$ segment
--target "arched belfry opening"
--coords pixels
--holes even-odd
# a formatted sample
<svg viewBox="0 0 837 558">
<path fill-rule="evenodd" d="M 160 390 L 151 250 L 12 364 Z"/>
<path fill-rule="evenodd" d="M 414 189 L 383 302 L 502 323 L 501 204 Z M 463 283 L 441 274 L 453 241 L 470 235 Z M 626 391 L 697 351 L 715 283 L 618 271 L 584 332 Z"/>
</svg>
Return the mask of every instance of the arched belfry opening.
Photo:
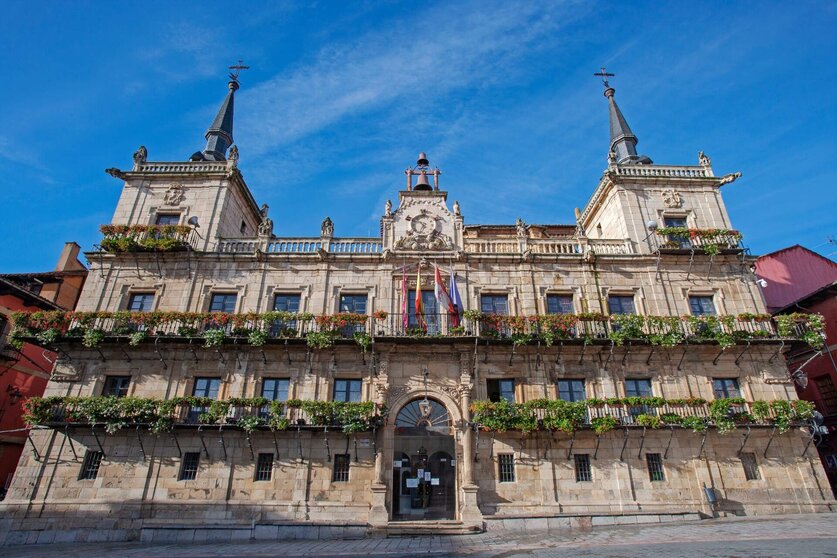
<svg viewBox="0 0 837 558">
<path fill-rule="evenodd" d="M 451 418 L 445 405 L 435 399 L 428 397 L 426 390 L 424 397 L 410 400 L 396 414 L 393 463 L 392 515 L 394 520 L 409 521 L 454 519 L 456 507 L 456 474 L 455 445 Z"/>
</svg>

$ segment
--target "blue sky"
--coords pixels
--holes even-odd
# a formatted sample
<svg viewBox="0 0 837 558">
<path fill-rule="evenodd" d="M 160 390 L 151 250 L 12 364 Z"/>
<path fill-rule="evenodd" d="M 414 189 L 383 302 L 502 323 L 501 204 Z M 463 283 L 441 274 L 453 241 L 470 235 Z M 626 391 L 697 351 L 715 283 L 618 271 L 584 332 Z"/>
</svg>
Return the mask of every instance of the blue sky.
<svg viewBox="0 0 837 558">
<path fill-rule="evenodd" d="M 460 203 L 467 223 L 511 223 L 518 216 L 531 223 L 573 223 L 573 208 L 585 204 L 603 171 L 608 143 L 607 108 L 600 82 L 590 74 L 605 64 L 613 73 L 617 100 L 639 140 L 639 150 L 659 164 L 696 164 L 699 149 L 711 156 L 717 174 L 741 171 L 744 178 L 723 189 L 728 211 L 754 254 L 800 243 L 828 255 L 837 249 L 827 238 L 837 234 L 836 91 L 837 5 L 833 2 L 653 2 L 374 2 L 248 3 L 246 10 L 227 2 L 5 2 L 0 40 L 0 61 L 5 72 L 0 98 L 0 158 L 6 237 L 0 247 L 0 272 L 51 270 L 65 241 L 74 240 L 89 250 L 100 238 L 98 226 L 111 220 L 122 183 L 104 174 L 105 167 L 130 168 L 133 150 L 146 144 L 151 160 L 185 160 L 204 145 L 203 135 L 226 91 L 226 67 L 242 57 L 249 66 L 236 99 L 235 139 L 241 152 L 240 167 L 258 203 L 269 203 L 277 236 L 317 235 L 324 216 L 333 218 L 336 236 L 376 235 L 384 203 L 403 187 L 403 171 L 422 150 L 443 170 L 442 185 Z"/>
</svg>

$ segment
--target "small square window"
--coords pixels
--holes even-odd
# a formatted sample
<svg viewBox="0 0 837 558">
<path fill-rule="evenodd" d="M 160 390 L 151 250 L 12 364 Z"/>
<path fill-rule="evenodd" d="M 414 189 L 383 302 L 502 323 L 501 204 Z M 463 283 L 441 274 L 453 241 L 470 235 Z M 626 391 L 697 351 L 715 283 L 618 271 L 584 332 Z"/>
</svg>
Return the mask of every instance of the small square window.
<svg viewBox="0 0 837 558">
<path fill-rule="evenodd" d="M 339 311 L 360 314 L 366 314 L 367 310 L 367 296 L 364 294 L 357 294 L 355 295 L 348 294 L 340 296 L 339 307 Z"/>
<path fill-rule="evenodd" d="M 547 295 L 547 313 L 552 314 L 574 314 L 573 297 L 570 295 L 551 295 Z"/>
<path fill-rule="evenodd" d="M 349 480 L 350 460 L 350 454 L 334 454 L 334 462 L 332 482 L 346 482 Z"/>
<path fill-rule="evenodd" d="M 729 398 L 736 398 L 740 397 L 740 390 L 738 380 L 734 378 L 713 378 L 713 391 L 716 399 Z"/>
<path fill-rule="evenodd" d="M 514 379 L 491 379 L 487 381 L 488 398 L 491 402 L 498 402 L 504 400 L 514 404 L 515 400 L 515 394 Z"/>
<path fill-rule="evenodd" d="M 352 402 L 361 402 L 361 391 L 362 381 L 358 380 L 336 379 L 334 384 L 333 399 L 335 401 Z"/>
<path fill-rule="evenodd" d="M 178 225 L 180 220 L 180 213 L 161 213 L 156 215 L 155 223 L 156 225 L 163 226 Z"/>
<path fill-rule="evenodd" d="M 480 298 L 481 312 L 485 313 L 501 315 L 509 315 L 508 302 L 508 297 L 504 294 L 500 295 L 488 294 L 483 294 Z"/>
<path fill-rule="evenodd" d="M 130 295 L 127 310 L 133 312 L 151 312 L 153 309 L 154 297 L 154 293 L 134 293 Z"/>
<path fill-rule="evenodd" d="M 716 316 L 716 310 L 714 304 L 714 300 L 712 296 L 688 296 L 691 314 L 694 316 Z"/>
<path fill-rule="evenodd" d="M 178 480 L 194 480 L 197 474 L 200 458 L 200 452 L 186 452 L 183 456 Z"/>
<path fill-rule="evenodd" d="M 655 453 L 647 453 L 646 458 L 650 481 L 664 481 L 665 479 L 662 463 L 661 454 Z"/>
<path fill-rule="evenodd" d="M 740 456 L 745 475 L 746 480 L 760 480 L 760 474 L 756 458 L 754 453 L 744 452 Z"/>
<path fill-rule="evenodd" d="M 106 377 L 102 394 L 104 396 L 123 397 L 127 396 L 131 377 L 129 376 L 106 376 Z"/>
<path fill-rule="evenodd" d="M 625 389 L 627 397 L 652 397 L 652 387 L 650 379 L 625 379 Z"/>
<path fill-rule="evenodd" d="M 557 384 L 559 400 L 570 402 L 584 401 L 586 398 L 585 381 L 582 379 L 568 379 L 564 380 L 558 380 Z"/>
<path fill-rule="evenodd" d="M 102 451 L 94 451 L 88 450 L 85 455 L 81 470 L 80 469 L 79 480 L 92 480 L 97 478 L 98 473 L 103 456 Z"/>
<path fill-rule="evenodd" d="M 508 482 L 515 482 L 514 454 L 498 454 L 499 472 L 499 482 L 503 483 Z"/>
<path fill-rule="evenodd" d="M 272 474 L 274 459 L 274 453 L 260 453 L 258 456 L 255 477 L 254 481 L 270 481 L 272 478 Z"/>
<path fill-rule="evenodd" d="M 588 482 L 592 481 L 592 474 L 589 454 L 574 454 L 575 466 L 575 476 L 577 482 Z"/>
<path fill-rule="evenodd" d="M 231 313 L 235 312 L 237 296 L 235 293 L 212 293 L 209 311 L 212 312 L 222 312 Z"/>
<path fill-rule="evenodd" d="M 619 314 L 635 314 L 634 295 L 608 295 L 608 307 L 610 315 Z"/>
</svg>

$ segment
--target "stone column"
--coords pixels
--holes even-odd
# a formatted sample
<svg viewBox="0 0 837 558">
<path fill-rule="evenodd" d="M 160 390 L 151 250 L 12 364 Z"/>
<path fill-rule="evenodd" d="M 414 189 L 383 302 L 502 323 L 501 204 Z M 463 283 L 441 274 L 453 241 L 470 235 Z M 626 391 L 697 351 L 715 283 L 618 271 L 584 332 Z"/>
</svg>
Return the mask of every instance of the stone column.
<svg viewBox="0 0 837 558">
<path fill-rule="evenodd" d="M 474 483 L 473 462 L 473 444 L 474 432 L 470 425 L 470 404 L 472 384 L 471 377 L 468 372 L 470 363 L 468 354 L 461 357 L 461 364 L 463 368 L 460 383 L 460 398 L 464 428 L 462 437 L 463 451 L 463 457 L 461 462 L 463 483 L 462 493 L 461 519 L 465 526 L 476 526 L 482 528 L 483 524 L 483 517 L 478 505 L 478 496 L 479 487 Z"/>
<path fill-rule="evenodd" d="M 374 469 L 374 479 L 371 486 L 372 498 L 372 504 L 369 512 L 368 523 L 373 526 L 386 526 L 389 520 L 389 514 L 386 506 L 387 496 L 387 486 L 385 481 L 386 469 L 386 441 L 388 429 L 382 428 L 378 430 L 379 435 L 376 441 L 376 450 Z M 381 353 L 379 363 L 378 378 L 375 383 L 376 395 L 376 403 L 383 406 L 386 402 L 388 393 L 388 369 L 389 355 Z"/>
</svg>

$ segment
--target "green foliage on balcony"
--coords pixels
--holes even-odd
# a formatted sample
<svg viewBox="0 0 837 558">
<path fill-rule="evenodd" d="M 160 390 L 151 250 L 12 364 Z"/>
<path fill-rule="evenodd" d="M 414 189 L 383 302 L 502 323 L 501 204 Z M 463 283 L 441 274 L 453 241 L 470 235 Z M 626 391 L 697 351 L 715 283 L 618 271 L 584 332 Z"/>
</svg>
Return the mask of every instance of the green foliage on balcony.
<svg viewBox="0 0 837 558">
<path fill-rule="evenodd" d="M 188 246 L 188 239 L 192 231 L 192 227 L 181 225 L 103 225 L 99 228 L 104 237 L 100 243 L 101 250 L 112 253 L 139 252 L 149 251 L 163 252 L 177 250 Z"/>
</svg>

